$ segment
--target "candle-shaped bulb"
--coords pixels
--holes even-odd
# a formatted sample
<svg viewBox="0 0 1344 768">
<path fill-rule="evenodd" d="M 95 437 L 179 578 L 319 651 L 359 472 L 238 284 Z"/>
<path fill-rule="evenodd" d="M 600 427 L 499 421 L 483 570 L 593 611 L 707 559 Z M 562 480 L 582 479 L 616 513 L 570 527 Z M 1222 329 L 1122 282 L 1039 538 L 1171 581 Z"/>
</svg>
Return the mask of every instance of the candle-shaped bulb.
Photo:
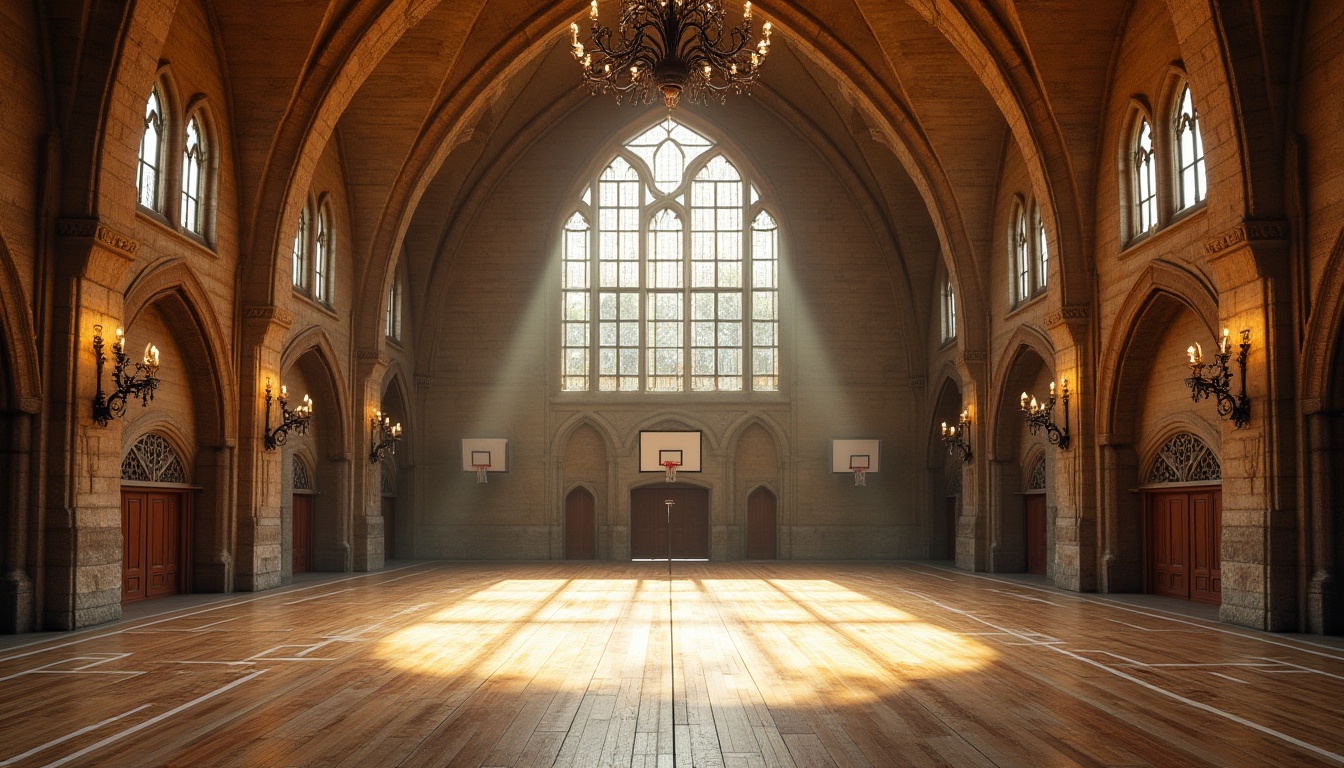
<svg viewBox="0 0 1344 768">
<path fill-rule="evenodd" d="M 598 5 L 597 0 L 592 0 L 590 7 L 590 20 L 596 21 L 598 17 Z"/>
<path fill-rule="evenodd" d="M 1027 409 L 1028 399 L 1028 394 L 1024 391 L 1021 395 L 1020 404 L 1022 409 L 1025 410 Z"/>
<path fill-rule="evenodd" d="M 1062 391 L 1064 396 L 1067 397 L 1068 395 L 1068 382 L 1067 378 L 1062 378 Z"/>
<path fill-rule="evenodd" d="M 766 38 L 768 38 L 772 31 L 772 26 L 771 22 L 767 21 L 763 26 L 763 33 Z"/>
<path fill-rule="evenodd" d="M 122 328 L 118 327 L 115 332 L 116 339 L 113 345 L 114 350 L 119 352 L 122 350 L 124 343 L 124 333 Z"/>
<path fill-rule="evenodd" d="M 1226 354 L 1227 352 L 1229 340 L 1229 328 L 1223 328 L 1220 344 L 1220 353 Z"/>
<path fill-rule="evenodd" d="M 397 423 L 393 428 L 393 436 L 397 438 L 401 437 L 402 428 L 401 424 Z"/>
<path fill-rule="evenodd" d="M 1032 412 L 1037 411 L 1039 407 L 1037 401 L 1033 395 L 1030 401 L 1030 408 Z"/>
<path fill-rule="evenodd" d="M 744 10 L 744 20 L 750 21 L 752 17 L 752 4 L 749 0 L 745 3 Z"/>
<path fill-rule="evenodd" d="M 287 398 L 287 385 L 281 385 L 280 390 L 280 398 Z"/>
<path fill-rule="evenodd" d="M 1049 386 L 1050 394 L 1052 398 L 1055 396 L 1055 392 L 1056 384 L 1052 381 Z"/>
<path fill-rule="evenodd" d="M 941 432 L 944 436 L 948 435 L 948 424 L 944 421 L 941 425 Z"/>
</svg>

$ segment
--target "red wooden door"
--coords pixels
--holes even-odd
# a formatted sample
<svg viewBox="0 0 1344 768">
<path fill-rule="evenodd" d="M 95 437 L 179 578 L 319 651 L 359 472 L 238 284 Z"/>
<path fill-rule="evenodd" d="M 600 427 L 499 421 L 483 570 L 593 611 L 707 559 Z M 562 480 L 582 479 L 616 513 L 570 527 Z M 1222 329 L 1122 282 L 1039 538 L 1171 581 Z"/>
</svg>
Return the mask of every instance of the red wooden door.
<svg viewBox="0 0 1344 768">
<path fill-rule="evenodd" d="M 631 493 L 631 559 L 645 559 L 666 560 L 669 554 L 669 533 L 671 557 L 675 559 L 709 559 L 709 524 L 708 491 L 700 488 L 659 488 L 634 489 Z M 665 501 L 673 500 L 669 530 L 668 510 Z"/>
<path fill-rule="evenodd" d="M 749 496 L 747 506 L 747 516 L 746 555 L 747 559 L 774 560 L 777 556 L 776 546 L 777 540 L 777 507 L 775 494 L 765 488 L 759 488 Z"/>
<path fill-rule="evenodd" d="M 147 598 L 146 585 L 146 535 L 148 494 L 144 492 L 122 491 L 123 575 L 122 603 L 128 603 Z"/>
<path fill-rule="evenodd" d="M 1190 492 L 1154 492 L 1149 499 L 1148 552 L 1150 593 L 1189 599 L 1191 595 L 1188 570 L 1190 547 Z"/>
<path fill-rule="evenodd" d="M 1190 524 L 1190 599 L 1198 601 L 1219 604 L 1221 600 L 1220 558 L 1221 524 L 1221 489 L 1193 491 L 1189 494 Z"/>
<path fill-rule="evenodd" d="M 1046 513 L 1046 495 L 1041 493 L 1024 495 L 1025 521 L 1026 572 L 1032 574 L 1045 575 L 1047 571 L 1047 536 Z"/>
<path fill-rule="evenodd" d="M 312 510 L 312 496 L 308 494 L 294 494 L 292 509 L 292 573 L 302 573 L 309 572 L 311 568 Z"/>
<path fill-rule="evenodd" d="M 385 559 L 393 559 L 395 555 L 396 536 L 395 513 L 395 497 L 382 497 L 381 506 L 381 512 L 384 530 L 384 541 Z"/>
<path fill-rule="evenodd" d="M 177 594 L 179 590 L 179 572 L 181 548 L 181 523 L 180 496 L 176 494 L 150 493 L 148 497 L 147 554 L 147 596 L 151 598 Z"/>
<path fill-rule="evenodd" d="M 177 594 L 181 591 L 184 572 L 186 496 L 182 493 L 147 490 L 122 490 L 123 570 L 122 603 Z"/>
<path fill-rule="evenodd" d="M 565 504 L 565 558 L 571 560 L 591 560 L 596 558 L 595 525 L 595 499 L 589 491 L 583 488 L 576 488 L 567 496 Z"/>
</svg>

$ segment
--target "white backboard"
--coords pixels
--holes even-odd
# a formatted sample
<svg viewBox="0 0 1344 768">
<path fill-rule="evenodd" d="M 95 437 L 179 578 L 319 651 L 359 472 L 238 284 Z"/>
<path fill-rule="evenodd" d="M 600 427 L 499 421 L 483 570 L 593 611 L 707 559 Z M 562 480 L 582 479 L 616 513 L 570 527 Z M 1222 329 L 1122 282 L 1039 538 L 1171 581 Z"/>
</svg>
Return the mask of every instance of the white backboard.
<svg viewBox="0 0 1344 768">
<path fill-rule="evenodd" d="M 640 431 L 640 472 L 664 472 L 663 460 L 678 459 L 682 462 L 677 468 L 677 473 L 690 472 L 701 472 L 701 431 Z"/>
<path fill-rule="evenodd" d="M 880 471 L 880 453 L 881 441 L 877 439 L 834 439 L 832 443 L 832 473 L 850 473 L 856 463 L 861 466 L 863 461 L 867 461 L 867 473 L 875 473 Z"/>
<path fill-rule="evenodd" d="M 508 440 L 491 438 L 487 439 L 480 438 L 474 439 L 462 439 L 462 470 L 467 471 L 476 471 L 476 464 L 488 463 L 488 472 L 509 472 Z"/>
</svg>

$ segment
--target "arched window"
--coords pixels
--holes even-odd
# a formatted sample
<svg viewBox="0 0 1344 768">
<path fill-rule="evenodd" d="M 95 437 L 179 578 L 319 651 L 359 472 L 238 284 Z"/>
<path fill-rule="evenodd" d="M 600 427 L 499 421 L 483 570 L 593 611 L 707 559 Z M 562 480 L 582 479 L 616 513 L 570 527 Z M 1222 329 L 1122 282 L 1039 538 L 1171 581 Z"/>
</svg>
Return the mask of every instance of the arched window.
<svg viewBox="0 0 1344 768">
<path fill-rule="evenodd" d="M 402 332 L 402 314 L 403 292 L 402 279 L 399 270 L 394 272 L 394 277 L 389 292 L 385 322 L 385 336 L 395 341 L 400 341 Z"/>
<path fill-rule="evenodd" d="M 764 211 L 754 185 L 729 158 L 716 152 L 713 142 L 669 118 L 627 143 L 585 191 L 584 204 L 564 224 L 561 247 L 561 388 L 566 391 L 704 392 L 744 390 L 766 391 L 779 389 L 778 228 L 775 219 Z"/>
<path fill-rule="evenodd" d="M 1028 235 L 1026 214 L 1023 205 L 1019 202 L 1014 205 L 1011 225 L 1010 238 L 1013 295 L 1009 297 L 1014 305 L 1021 303 L 1031 296 L 1030 262 L 1028 256 Z"/>
<path fill-rule="evenodd" d="M 323 205 L 318 214 L 316 222 L 317 228 L 314 241 L 314 258 L 313 295 L 314 299 L 324 304 L 330 305 L 332 300 L 333 242 L 329 206 Z"/>
<path fill-rule="evenodd" d="M 300 211 L 297 229 L 293 249 L 293 283 L 294 287 L 304 291 L 308 290 L 310 285 L 309 268 L 309 249 L 307 232 L 308 228 L 309 216 L 306 206 Z"/>
<path fill-rule="evenodd" d="M 957 331 L 956 326 L 956 302 L 953 284 L 949 276 L 944 279 L 942 294 L 942 342 L 948 342 L 955 339 Z"/>
<path fill-rule="evenodd" d="M 1152 132 L 1147 119 L 1141 119 L 1135 134 L 1132 155 L 1132 177 L 1135 235 L 1146 233 L 1155 227 L 1157 219 L 1156 177 Z"/>
<path fill-rule="evenodd" d="M 160 177 L 163 164 L 163 139 L 164 121 L 159 90 L 156 85 L 152 90 L 146 104 L 143 133 L 139 149 L 137 179 L 138 201 L 141 206 L 161 212 L 163 204 L 160 192 Z"/>
<path fill-rule="evenodd" d="M 1034 212 L 1035 248 L 1035 285 L 1037 290 L 1041 290 L 1046 287 L 1048 279 L 1049 255 L 1044 217 L 1041 207 L 1037 205 Z"/>
<path fill-rule="evenodd" d="M 198 235 L 203 234 L 203 218 L 202 213 L 205 161 L 207 149 L 197 115 L 193 116 L 186 125 L 182 175 L 182 196 L 181 223 L 183 227 Z"/>
<path fill-rule="evenodd" d="M 1194 107 L 1189 85 L 1187 83 L 1182 89 L 1174 119 L 1174 127 L 1180 200 L 1179 209 L 1183 210 L 1204 200 L 1207 193 L 1204 148 L 1199 126 L 1199 116 Z"/>
</svg>

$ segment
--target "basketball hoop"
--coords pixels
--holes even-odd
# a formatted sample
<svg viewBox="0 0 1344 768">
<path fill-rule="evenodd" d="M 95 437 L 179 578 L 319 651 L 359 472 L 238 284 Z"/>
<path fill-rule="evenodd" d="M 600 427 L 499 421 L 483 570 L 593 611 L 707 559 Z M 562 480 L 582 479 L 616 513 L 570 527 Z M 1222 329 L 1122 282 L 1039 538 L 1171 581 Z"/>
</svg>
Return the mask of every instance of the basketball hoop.
<svg viewBox="0 0 1344 768">
<path fill-rule="evenodd" d="M 855 454 L 850 456 L 850 469 L 854 474 L 854 481 L 855 486 L 866 486 L 866 473 L 871 467 L 871 459 L 869 455 Z"/>
<path fill-rule="evenodd" d="M 854 474 L 854 486 L 866 486 L 866 477 L 867 467 L 852 467 L 851 469 Z"/>
<path fill-rule="evenodd" d="M 678 461 L 664 461 L 662 464 L 666 471 L 665 477 L 665 481 L 669 483 L 675 482 L 677 469 L 682 463 Z"/>
<path fill-rule="evenodd" d="M 489 464 L 476 464 L 474 466 L 476 470 L 477 484 L 488 483 L 488 477 L 487 472 L 491 465 Z"/>
</svg>

